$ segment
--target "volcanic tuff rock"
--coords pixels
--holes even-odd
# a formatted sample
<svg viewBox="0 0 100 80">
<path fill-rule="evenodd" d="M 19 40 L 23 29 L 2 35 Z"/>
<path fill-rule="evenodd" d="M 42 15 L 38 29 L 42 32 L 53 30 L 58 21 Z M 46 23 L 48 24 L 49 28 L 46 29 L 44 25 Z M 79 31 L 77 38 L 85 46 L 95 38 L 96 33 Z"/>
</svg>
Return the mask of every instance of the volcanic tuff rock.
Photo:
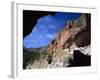
<svg viewBox="0 0 100 80">
<path fill-rule="evenodd" d="M 69 61 L 74 58 L 73 55 L 74 50 L 79 50 L 79 51 L 83 53 L 81 54 L 87 55 L 91 55 L 90 52 L 91 37 L 90 33 L 91 35 L 91 30 L 90 26 L 91 28 L 90 22 L 91 24 L 90 20 L 91 22 L 90 17 L 91 17 L 90 14 L 83 14 L 80 18 L 74 21 L 68 21 L 66 25 L 63 30 L 59 32 L 55 40 L 52 41 L 49 46 L 45 49 L 45 53 L 47 53 L 46 57 L 45 55 L 42 55 L 39 60 L 35 60 L 33 64 L 32 62 L 31 68 L 45 68 L 49 67 L 47 68 L 60 67 L 68 67 L 66 66 L 70 65 Z M 42 57 L 45 56 L 44 58 Z"/>
<path fill-rule="evenodd" d="M 72 47 L 74 43 L 76 46 L 77 47 L 81 47 L 88 46 L 90 43 L 90 30 L 88 26 L 89 23 L 87 23 L 87 16 L 89 17 L 89 15 L 83 15 L 77 20 L 75 21 L 68 21 L 68 22 L 64 29 L 59 33 L 57 37 L 50 45 L 48 49 L 49 53 L 57 57 L 58 55 L 59 57 L 60 58 L 63 53 L 64 48 L 65 49 L 67 49 L 71 48 L 71 45 Z"/>
</svg>

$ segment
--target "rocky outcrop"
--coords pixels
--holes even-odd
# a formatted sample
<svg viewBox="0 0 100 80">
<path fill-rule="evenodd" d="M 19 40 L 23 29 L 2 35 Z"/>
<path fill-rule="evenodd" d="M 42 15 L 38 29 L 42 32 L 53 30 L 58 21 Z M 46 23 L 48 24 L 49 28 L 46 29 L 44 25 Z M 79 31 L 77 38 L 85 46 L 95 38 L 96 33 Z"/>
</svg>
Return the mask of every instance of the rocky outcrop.
<svg viewBox="0 0 100 80">
<path fill-rule="evenodd" d="M 81 66 L 89 66 L 90 64 L 91 48 L 91 27 L 90 22 L 91 24 L 90 20 L 91 22 L 90 18 L 91 18 L 90 14 L 83 14 L 80 18 L 74 21 L 68 21 L 66 25 L 63 30 L 59 32 L 55 40 L 52 41 L 49 46 L 44 49 L 43 51 L 41 50 L 43 53 L 46 53 L 46 55 L 42 54 L 39 60 L 35 60 L 32 64 L 27 66 L 27 68 L 53 68 L 62 67 L 66 67 L 74 65 L 74 66 L 78 66 L 79 63 L 84 64 Z M 82 56 L 86 55 L 84 56 L 88 56 L 90 57 L 86 59 L 88 63 L 86 64 L 79 62 L 78 64 L 77 60 L 80 60 L 81 62 L 81 59 L 75 59 L 79 57 L 76 57 L 76 53 L 77 54 L 81 55 L 82 59 L 83 62 L 85 58 L 86 57 L 82 57 Z M 77 51 L 75 53 L 75 50 L 79 50 Z M 76 64 L 75 61 L 72 60 L 76 60 Z"/>
<path fill-rule="evenodd" d="M 63 67 L 65 67 L 64 65 L 68 65 L 69 64 L 69 60 L 74 58 L 73 56 L 74 50 L 80 50 L 78 51 L 83 52 L 84 55 L 90 55 L 90 49 L 91 51 L 90 46 L 91 41 L 90 28 L 90 15 L 84 14 L 77 20 L 75 21 L 68 21 L 67 25 L 65 27 L 58 35 L 56 39 L 56 40 L 53 41 L 50 45 L 48 49 L 48 51 L 52 56 L 53 54 L 53 59 L 52 63 L 55 63 L 53 62 L 58 63 L 59 61 L 59 65 L 61 60 L 61 64 L 63 63 Z M 67 61 L 64 59 L 67 58 Z M 64 64 L 64 62 L 65 62 L 67 63 Z M 60 64 L 59 67 L 61 66 Z"/>
</svg>

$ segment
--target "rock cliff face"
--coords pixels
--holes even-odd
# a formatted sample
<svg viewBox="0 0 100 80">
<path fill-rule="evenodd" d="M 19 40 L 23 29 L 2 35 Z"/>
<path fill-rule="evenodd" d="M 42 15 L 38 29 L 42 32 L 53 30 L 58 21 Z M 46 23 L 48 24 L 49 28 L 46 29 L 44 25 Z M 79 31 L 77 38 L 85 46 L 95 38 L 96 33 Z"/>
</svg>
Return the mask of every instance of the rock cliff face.
<svg viewBox="0 0 100 80">
<path fill-rule="evenodd" d="M 74 21 L 68 21 L 66 25 L 63 30 L 59 32 L 55 40 L 53 40 L 47 48 L 46 47 L 44 53 L 46 53 L 45 55 L 41 55 L 40 59 L 39 60 L 35 60 L 32 64 L 27 66 L 27 68 L 55 68 L 60 67 L 58 68 L 62 67 L 75 66 L 90 66 L 91 60 L 90 61 L 91 51 L 91 23 L 90 25 L 91 18 L 90 20 L 91 16 L 90 14 L 83 14 L 80 18 Z M 77 55 L 75 54 L 83 54 L 81 55 L 82 59 L 82 63 L 80 58 L 81 57 L 78 57 L 76 58 Z M 86 59 L 88 63 L 86 63 L 85 65 Z M 88 58 L 86 56 L 90 57 L 87 59 L 84 58 Z M 78 64 L 77 61 L 77 60 L 79 60 Z M 85 57 L 82 57 L 83 56 Z M 74 65 L 75 64 L 77 65 Z"/>
<path fill-rule="evenodd" d="M 48 49 L 48 51 L 53 57 L 53 59 L 52 64 L 53 62 L 53 61 L 58 63 L 59 61 L 59 64 L 61 64 L 60 62 L 62 62 L 63 63 L 63 67 L 67 67 L 66 66 L 70 64 L 69 61 L 69 60 L 75 58 L 73 57 L 74 53 L 74 50 L 78 50 L 84 53 L 81 54 L 90 55 L 90 41 L 91 43 L 90 39 L 91 41 L 90 28 L 90 15 L 85 14 L 85 15 L 83 14 L 78 20 L 74 21 L 68 21 L 67 24 L 63 30 L 59 33 L 57 37 L 50 45 Z M 61 65 L 59 65 L 60 68 L 60 66 L 62 67 Z"/>
</svg>

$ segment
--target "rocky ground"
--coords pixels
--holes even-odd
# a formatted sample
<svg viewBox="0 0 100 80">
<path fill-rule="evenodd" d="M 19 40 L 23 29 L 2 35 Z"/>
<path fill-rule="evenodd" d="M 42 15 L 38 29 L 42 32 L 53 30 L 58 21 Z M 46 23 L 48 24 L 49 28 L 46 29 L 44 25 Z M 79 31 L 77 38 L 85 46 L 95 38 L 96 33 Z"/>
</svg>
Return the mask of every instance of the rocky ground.
<svg viewBox="0 0 100 80">
<path fill-rule="evenodd" d="M 91 64 L 91 24 L 90 23 L 91 19 L 90 21 L 91 15 L 89 14 L 83 14 L 80 18 L 74 21 L 67 21 L 67 23 L 64 29 L 60 32 L 58 34 L 55 40 L 54 40 L 50 43 L 51 44 L 43 48 L 35 49 L 24 49 L 23 60 L 24 65 L 23 63 L 24 70 L 25 69 L 30 69 L 47 68 L 58 68 L 65 67 L 82 66 L 90 66 Z"/>
</svg>

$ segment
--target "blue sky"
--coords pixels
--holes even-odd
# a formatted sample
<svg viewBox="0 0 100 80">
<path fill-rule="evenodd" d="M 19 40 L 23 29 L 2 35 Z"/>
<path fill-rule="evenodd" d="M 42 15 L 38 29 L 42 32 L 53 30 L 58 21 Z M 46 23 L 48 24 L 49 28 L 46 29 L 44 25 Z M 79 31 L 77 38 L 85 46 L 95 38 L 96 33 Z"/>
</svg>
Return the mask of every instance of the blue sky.
<svg viewBox="0 0 100 80">
<path fill-rule="evenodd" d="M 24 47 L 27 48 L 38 48 L 49 45 L 51 41 L 55 39 L 58 32 L 63 29 L 67 22 L 67 20 L 74 20 L 78 19 L 81 15 L 81 13 L 72 13 L 62 12 L 58 12 L 53 16 L 54 15 L 50 15 L 50 14 L 38 19 L 36 24 L 37 25 L 33 26 L 32 32 L 24 38 L 23 43 Z"/>
</svg>

